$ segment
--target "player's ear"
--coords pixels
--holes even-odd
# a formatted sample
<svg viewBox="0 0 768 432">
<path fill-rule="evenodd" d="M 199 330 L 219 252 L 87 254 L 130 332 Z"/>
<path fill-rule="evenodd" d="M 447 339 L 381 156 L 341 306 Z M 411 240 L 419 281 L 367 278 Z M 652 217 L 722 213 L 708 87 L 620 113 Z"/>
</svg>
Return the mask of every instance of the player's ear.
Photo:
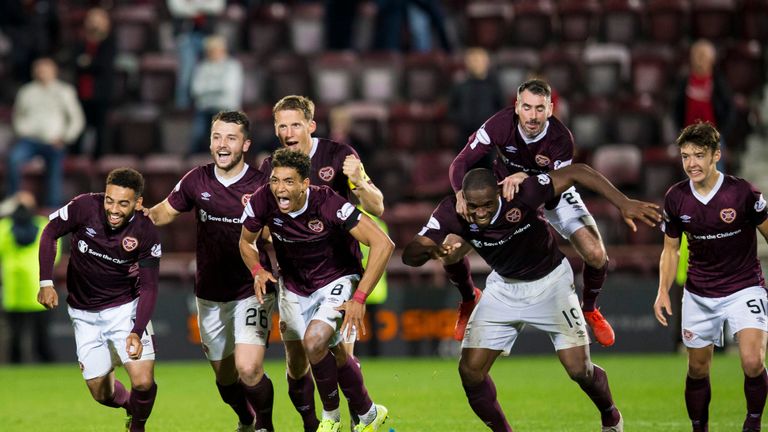
<svg viewBox="0 0 768 432">
<path fill-rule="evenodd" d="M 142 209 L 143 201 L 143 196 L 139 196 L 137 199 L 136 208 L 138 209 Z"/>
<path fill-rule="evenodd" d="M 248 139 L 244 141 L 243 146 L 243 152 L 247 152 L 248 151 L 251 144 L 251 140 L 249 139 Z"/>
<path fill-rule="evenodd" d="M 317 125 L 315 121 L 313 120 L 312 119 L 309 123 L 309 130 L 310 134 L 314 133 L 316 131 Z"/>
<path fill-rule="evenodd" d="M 720 161 L 722 154 L 721 155 L 721 151 L 719 148 L 715 150 L 713 156 L 715 162 L 716 162 Z"/>
<path fill-rule="evenodd" d="M 546 117 L 548 118 L 552 116 L 553 114 L 554 106 L 550 99 L 546 106 Z"/>
</svg>

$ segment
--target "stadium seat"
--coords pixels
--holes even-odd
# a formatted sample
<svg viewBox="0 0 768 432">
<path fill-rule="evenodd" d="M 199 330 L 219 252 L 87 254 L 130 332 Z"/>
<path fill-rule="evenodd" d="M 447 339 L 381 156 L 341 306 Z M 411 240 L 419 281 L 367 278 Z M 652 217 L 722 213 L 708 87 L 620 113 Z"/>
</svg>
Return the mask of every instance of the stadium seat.
<svg viewBox="0 0 768 432">
<path fill-rule="evenodd" d="M 265 67 L 261 64 L 257 58 L 249 53 L 243 53 L 236 56 L 243 66 L 244 78 L 242 100 L 243 107 L 251 107 L 268 102 L 267 91 L 265 83 L 267 82 L 267 72 Z"/>
<path fill-rule="evenodd" d="M 556 11 L 553 2 L 549 0 L 520 0 L 513 3 L 514 13 L 511 25 L 511 42 L 517 46 L 539 48 L 543 47 L 554 38 L 553 18 Z"/>
<path fill-rule="evenodd" d="M 629 80 L 629 74 L 631 61 L 628 49 L 624 46 L 616 44 L 592 44 L 585 47 L 583 52 L 584 72 L 583 80 L 588 94 L 593 97 L 607 97 L 619 95 L 625 88 Z"/>
<path fill-rule="evenodd" d="M 417 151 L 435 148 L 438 144 L 435 122 L 439 110 L 435 104 L 405 103 L 398 103 L 390 106 L 389 120 L 390 148 L 401 150 Z"/>
<path fill-rule="evenodd" d="M 674 53 L 665 47 L 637 47 L 632 51 L 631 68 L 631 85 L 633 93 L 638 96 L 647 95 L 657 98 L 664 98 L 668 97 L 673 83 L 669 81 L 673 76 Z"/>
<path fill-rule="evenodd" d="M 251 135 L 252 145 L 248 153 L 253 157 L 260 152 L 266 152 L 270 153 L 280 146 L 275 134 L 275 130 L 271 105 L 264 105 L 245 111 L 251 123 Z"/>
<path fill-rule="evenodd" d="M 165 199 L 187 170 L 181 155 L 157 154 L 148 154 L 144 160 L 140 171 L 144 174 L 146 185 L 144 196 L 145 203 L 150 206 L 158 203 Z"/>
<path fill-rule="evenodd" d="M 643 34 L 642 25 L 643 20 L 642 15 L 643 10 L 642 3 L 636 0 L 606 0 L 603 4 L 603 8 L 601 24 L 601 32 L 603 41 L 607 43 L 614 43 L 623 44 L 628 46 L 633 44 L 642 38 Z"/>
<path fill-rule="evenodd" d="M 648 26 L 647 33 L 649 38 L 652 42 L 664 44 L 679 44 L 688 34 L 689 2 L 686 0 L 650 0 L 646 6 Z"/>
<path fill-rule="evenodd" d="M 541 74 L 558 93 L 565 98 L 569 98 L 582 88 L 581 71 L 580 67 L 581 61 L 581 55 L 580 50 L 551 48 L 541 52 L 540 57 L 540 70 Z"/>
<path fill-rule="evenodd" d="M 355 87 L 357 76 L 357 56 L 351 52 L 326 52 L 315 57 L 310 63 L 309 68 L 313 83 L 316 101 L 325 104 L 336 104 L 355 99 Z"/>
<path fill-rule="evenodd" d="M 410 167 L 413 162 L 409 152 L 403 151 L 398 151 L 388 148 L 379 148 L 369 160 L 365 162 L 366 170 L 371 176 L 377 186 L 381 191 L 384 197 L 387 208 L 384 214 L 385 219 L 390 212 L 389 205 L 400 202 L 406 197 L 407 186 L 410 182 Z"/>
<path fill-rule="evenodd" d="M 308 68 L 305 57 L 287 53 L 280 53 L 270 57 L 268 64 L 268 74 L 267 89 L 269 89 L 269 97 L 270 101 L 276 101 L 287 95 L 294 94 L 305 95 L 310 94 L 310 88 L 311 86 Z"/>
<path fill-rule="evenodd" d="M 95 162 L 96 177 L 96 183 L 103 185 L 106 179 L 107 174 L 114 169 L 126 167 L 141 170 L 141 161 L 137 156 L 128 154 L 105 154 Z"/>
<path fill-rule="evenodd" d="M 405 98 L 410 101 L 431 102 L 443 96 L 451 78 L 444 73 L 447 70 L 448 60 L 442 52 L 432 52 L 430 53 L 416 53 L 408 54 L 405 58 L 404 76 L 405 90 Z"/>
<path fill-rule="evenodd" d="M 196 248 L 196 223 L 195 212 L 184 212 L 177 216 L 174 222 L 160 229 L 163 253 L 188 253 L 195 252 Z"/>
<path fill-rule="evenodd" d="M 242 36 L 247 17 L 247 12 L 245 6 L 235 3 L 230 2 L 221 17 L 217 21 L 215 30 L 216 34 L 224 37 L 231 52 L 238 52 L 243 51 Z"/>
<path fill-rule="evenodd" d="M 184 155 L 188 153 L 190 149 L 193 124 L 193 117 L 191 113 L 184 111 L 167 110 L 162 116 L 160 120 L 160 124 L 161 148 L 164 153 L 178 155 Z"/>
<path fill-rule="evenodd" d="M 324 5 L 319 2 L 299 2 L 291 5 L 291 10 L 288 19 L 292 51 L 300 55 L 311 55 L 318 54 L 325 48 L 324 33 L 324 25 L 323 21 L 324 13 Z"/>
<path fill-rule="evenodd" d="M 734 30 L 733 23 L 736 10 L 736 4 L 735 0 L 691 0 L 691 8 L 690 12 L 691 24 L 691 35 L 694 40 L 702 38 L 708 39 L 715 43 L 722 42 L 730 38 L 734 35 Z"/>
<path fill-rule="evenodd" d="M 127 52 L 138 54 L 157 48 L 157 37 L 156 33 L 157 25 L 157 11 L 153 4 L 141 4 L 121 5 L 116 7 L 112 12 L 113 30 L 116 40 L 117 50 L 120 52 Z"/>
<path fill-rule="evenodd" d="M 610 136 L 612 142 L 631 144 L 639 148 L 644 148 L 656 145 L 661 142 L 661 119 L 658 111 L 658 106 L 649 99 L 630 97 L 629 99 L 615 103 L 611 118 L 612 132 Z"/>
<path fill-rule="evenodd" d="M 737 15 L 736 27 L 741 29 L 742 35 L 742 39 L 747 40 L 757 40 L 764 44 L 768 42 L 768 25 L 765 24 L 768 22 L 768 0 L 744 0 L 741 6 L 741 10 Z"/>
<path fill-rule="evenodd" d="M 584 43 L 591 39 L 595 39 L 598 34 L 599 24 L 599 19 L 601 15 L 601 6 L 597 0 L 561 0 L 557 2 L 557 14 L 559 18 L 560 26 L 560 37 L 562 42 L 567 43 Z"/>
<path fill-rule="evenodd" d="M 402 248 L 409 243 L 429 219 L 432 212 L 436 207 L 434 203 L 430 201 L 418 201 L 416 202 L 399 203 L 390 207 L 384 214 L 383 217 L 389 228 L 389 233 L 397 248 Z"/>
<path fill-rule="evenodd" d="M 147 53 L 141 56 L 140 65 L 140 97 L 143 102 L 165 105 L 171 104 L 174 98 L 176 71 L 178 66 L 176 56 L 172 54 L 158 53 Z"/>
<path fill-rule="evenodd" d="M 288 35 L 286 17 L 288 12 L 285 4 L 277 2 L 270 2 L 260 7 L 254 9 L 254 11 L 248 22 L 247 35 L 249 51 L 254 54 L 257 58 L 265 58 L 270 54 L 278 50 L 285 45 Z"/>
<path fill-rule="evenodd" d="M 359 79 L 359 86 L 361 98 L 366 101 L 383 102 L 392 102 L 400 99 L 400 90 L 403 71 L 403 63 L 402 58 L 399 54 L 393 53 L 373 53 L 362 55 L 360 66 Z"/>
<path fill-rule="evenodd" d="M 591 151 L 603 145 L 607 142 L 609 135 L 609 121 L 612 107 L 607 100 L 598 98 L 599 99 L 587 99 L 574 104 L 570 118 L 569 127 L 573 135 L 577 149 Z"/>
<path fill-rule="evenodd" d="M 103 179 L 95 178 L 94 162 L 88 156 L 80 156 L 70 155 L 65 158 L 63 166 L 64 177 L 63 182 L 63 195 L 62 200 L 66 201 L 80 194 L 100 189 L 103 184 Z"/>
<path fill-rule="evenodd" d="M 618 245 L 627 243 L 629 230 L 623 221 L 619 210 L 604 199 L 600 198 L 593 198 L 587 193 L 582 192 L 582 196 L 586 196 L 584 200 L 586 206 L 592 215 L 596 223 L 604 244 L 609 245 Z M 555 234 L 558 238 L 561 236 Z"/>
<path fill-rule="evenodd" d="M 517 89 L 531 74 L 539 69 L 539 56 L 536 50 L 520 48 L 508 48 L 500 50 L 495 54 L 494 59 L 495 69 L 503 91 L 505 96 L 505 100 L 512 100 L 516 95 Z"/>
<path fill-rule="evenodd" d="M 592 167 L 601 173 L 616 186 L 620 188 L 627 188 L 636 190 L 640 188 L 642 157 L 642 151 L 637 147 L 630 144 L 609 144 L 598 147 L 594 152 L 592 159 Z"/>
<path fill-rule="evenodd" d="M 721 64 L 730 87 L 733 92 L 742 94 L 750 97 L 756 92 L 761 91 L 765 80 L 765 71 L 763 59 L 763 52 L 758 41 L 740 42 L 733 46 L 726 51 L 723 62 Z"/>
<path fill-rule="evenodd" d="M 413 198 L 420 200 L 438 200 L 451 193 L 452 190 L 448 174 L 451 163 L 455 156 L 455 151 L 451 149 L 444 149 L 435 151 L 424 151 L 416 153 L 412 155 L 414 162 L 411 168 L 411 191 Z"/>
<path fill-rule="evenodd" d="M 663 198 L 669 187 L 686 177 L 682 167 L 678 150 L 676 146 L 673 145 L 669 146 L 659 146 L 643 149 L 643 187 L 644 195 L 652 199 Z"/>
<path fill-rule="evenodd" d="M 159 127 L 160 111 L 156 106 L 147 105 L 124 107 L 111 113 L 108 122 L 108 128 L 113 134 L 112 140 L 114 153 L 141 155 L 156 152 L 160 149 L 159 137 L 160 133 Z"/>
<path fill-rule="evenodd" d="M 476 46 L 485 48 L 489 50 L 498 50 L 505 42 L 512 17 L 512 10 L 511 5 L 504 2 L 485 1 L 469 2 L 466 8 L 467 32 L 466 39 L 468 42 L 468 46 Z"/>
</svg>

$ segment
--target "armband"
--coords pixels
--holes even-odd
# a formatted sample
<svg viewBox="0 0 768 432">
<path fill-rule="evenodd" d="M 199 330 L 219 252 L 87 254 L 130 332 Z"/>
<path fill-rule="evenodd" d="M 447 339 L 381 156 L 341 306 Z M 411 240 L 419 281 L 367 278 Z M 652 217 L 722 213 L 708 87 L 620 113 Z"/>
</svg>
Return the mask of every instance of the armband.
<svg viewBox="0 0 768 432">
<path fill-rule="evenodd" d="M 357 302 L 364 305 L 368 296 L 368 293 L 363 292 L 359 290 L 356 290 L 352 297 L 352 300 Z"/>
</svg>

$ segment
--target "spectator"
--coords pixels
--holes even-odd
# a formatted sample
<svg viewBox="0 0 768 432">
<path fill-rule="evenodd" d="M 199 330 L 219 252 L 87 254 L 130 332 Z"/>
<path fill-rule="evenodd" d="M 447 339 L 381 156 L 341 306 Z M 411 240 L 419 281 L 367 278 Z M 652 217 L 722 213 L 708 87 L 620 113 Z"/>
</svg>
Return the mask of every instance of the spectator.
<svg viewBox="0 0 768 432">
<path fill-rule="evenodd" d="M 466 50 L 465 57 L 465 65 L 467 76 L 464 80 L 454 86 L 451 91 L 448 112 L 449 117 L 459 128 L 459 141 L 456 146 L 457 152 L 463 148 L 467 140 L 488 119 L 505 106 L 504 95 L 497 77 L 490 71 L 490 60 L 488 52 L 482 48 L 471 48 Z M 492 154 L 479 164 L 489 168 L 494 155 Z"/>
<path fill-rule="evenodd" d="M 16 207 L 11 216 L 0 219 L 0 266 L 2 273 L 3 300 L 2 305 L 8 319 L 10 330 L 10 345 L 8 350 L 11 363 L 22 363 L 23 342 L 26 336 L 31 336 L 33 350 L 40 362 L 50 362 L 54 360 L 49 346 L 48 329 L 49 314 L 44 313 L 45 308 L 37 302 L 39 266 L 37 256 L 42 230 L 47 223 L 47 218 L 35 215 L 36 204 L 34 196 L 30 192 L 20 191 L 15 197 Z"/>
<path fill-rule="evenodd" d="M 116 53 L 115 39 L 110 32 L 111 23 L 107 12 L 101 8 L 93 8 L 88 11 L 84 23 L 83 36 L 75 48 L 75 64 L 77 92 L 85 114 L 87 128 L 73 147 L 73 153 L 78 154 L 89 150 L 86 142 L 87 132 L 92 128 L 94 140 L 91 154 L 95 160 L 103 154 L 106 119 L 112 97 L 113 88 L 114 64 Z"/>
<path fill-rule="evenodd" d="M 176 39 L 178 58 L 178 69 L 175 93 L 175 102 L 178 109 L 188 109 L 191 103 L 190 94 L 190 88 L 194 69 L 203 51 L 203 42 L 205 37 L 212 34 L 215 27 L 216 17 L 222 14 L 226 5 L 226 0 L 168 0 L 167 5 L 173 20 L 174 30 L 177 37 Z"/>
<path fill-rule="evenodd" d="M 242 101 L 243 85 L 243 67 L 239 61 L 228 56 L 226 39 L 222 36 L 214 35 L 205 39 L 205 59 L 197 65 L 194 71 L 192 85 L 192 95 L 196 109 L 190 153 L 207 153 L 209 149 L 209 138 L 211 127 L 211 118 L 220 111 L 236 111 L 240 109 Z"/>
<path fill-rule="evenodd" d="M 731 92 L 724 77 L 715 67 L 716 57 L 716 51 L 714 45 L 706 39 L 700 39 L 693 44 L 690 49 L 690 71 L 678 84 L 674 109 L 675 120 L 678 128 L 682 129 L 699 121 L 712 123 L 721 133 L 720 147 L 722 156 L 717 168 L 723 171 L 726 164 L 725 144 L 722 137 L 727 136 L 732 121 L 733 109 L 733 101 Z"/>
<path fill-rule="evenodd" d="M 23 165 L 35 156 L 40 155 L 45 159 L 47 180 L 47 206 L 56 207 L 61 203 L 62 193 L 63 160 L 65 155 L 65 145 L 74 141 L 82 132 L 84 125 L 84 115 L 76 96 L 75 88 L 57 79 L 57 64 L 51 58 L 42 58 L 35 61 L 33 65 L 34 80 L 21 87 L 17 95 L 13 111 L 13 127 L 18 140 L 10 150 L 8 164 L 8 195 L 15 193 L 19 190 Z"/>
<path fill-rule="evenodd" d="M 10 62 L 13 72 L 13 78 L 18 82 L 26 82 L 30 80 L 31 65 L 36 58 L 50 55 L 56 51 L 60 31 L 57 1 L 47 0 L 5 0 L 0 3 L 0 28 L 8 37 L 13 48 L 10 52 Z"/>
</svg>

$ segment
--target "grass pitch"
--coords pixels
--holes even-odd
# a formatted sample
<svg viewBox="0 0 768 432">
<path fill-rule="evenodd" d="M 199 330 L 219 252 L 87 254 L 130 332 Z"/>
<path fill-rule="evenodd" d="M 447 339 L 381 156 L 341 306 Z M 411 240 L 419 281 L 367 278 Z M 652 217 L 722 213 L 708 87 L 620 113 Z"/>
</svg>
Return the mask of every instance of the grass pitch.
<svg viewBox="0 0 768 432">
<path fill-rule="evenodd" d="M 467 403 L 458 377 L 456 360 L 428 359 L 378 359 L 362 358 L 363 370 L 367 386 L 374 400 L 387 406 L 391 416 L 384 431 L 482 431 L 487 429 L 474 414 Z M 122 431 L 124 411 L 103 407 L 92 400 L 75 364 L 48 366 L 0 367 L 0 431 Z M 554 355 L 546 356 L 515 356 L 498 359 L 491 373 L 497 387 L 499 400 L 515 431 L 580 432 L 599 432 L 599 418 L 595 408 L 574 382 L 570 381 Z M 647 431 L 682 432 L 690 430 L 683 398 L 686 361 L 682 355 L 600 355 L 594 358 L 608 373 L 614 399 L 624 415 L 627 431 Z M 156 366 L 158 397 L 148 427 L 150 431 L 230 431 L 236 428 L 236 416 L 219 400 L 212 371 L 206 362 L 160 362 Z M 742 373 L 735 355 L 716 355 L 713 363 L 710 431 L 740 430 L 745 410 Z M 300 421 L 287 396 L 283 362 L 271 361 L 265 367 L 275 386 L 274 420 L 277 431 L 301 431 Z M 129 381 L 121 368 L 117 376 L 127 385 Z M 342 420 L 349 421 L 345 406 L 342 402 Z"/>
</svg>

